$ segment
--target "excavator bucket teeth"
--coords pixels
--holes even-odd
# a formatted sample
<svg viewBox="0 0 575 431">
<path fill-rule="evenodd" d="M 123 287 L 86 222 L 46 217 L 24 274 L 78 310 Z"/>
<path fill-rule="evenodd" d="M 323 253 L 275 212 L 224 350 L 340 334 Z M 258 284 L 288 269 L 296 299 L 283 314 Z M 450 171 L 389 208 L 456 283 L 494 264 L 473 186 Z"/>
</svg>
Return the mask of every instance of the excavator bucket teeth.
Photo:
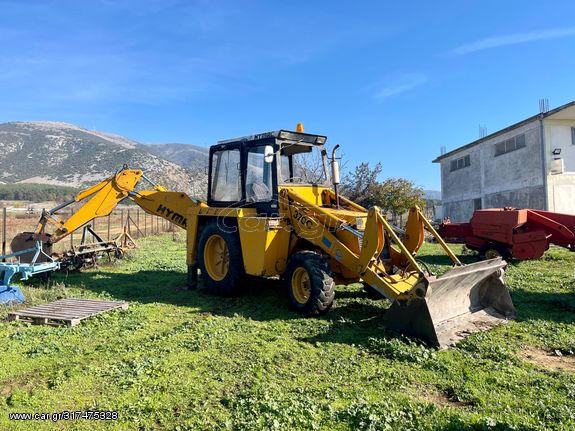
<svg viewBox="0 0 575 431">
<path fill-rule="evenodd" d="M 386 327 L 413 337 L 418 338 L 431 345 L 438 347 L 448 347 L 471 333 L 485 330 L 517 316 L 508 290 L 503 281 L 503 268 L 507 265 L 500 257 L 493 259 L 454 268 L 439 277 L 427 277 L 428 287 L 425 297 L 413 299 L 405 302 L 395 301 L 385 315 Z"/>
<path fill-rule="evenodd" d="M 10 246 L 12 252 L 21 251 L 35 247 L 36 241 L 41 241 L 43 250 L 49 257 L 52 253 L 52 245 L 49 243 L 50 235 L 46 234 L 38 234 L 34 232 L 21 232 L 12 239 Z M 29 252 L 19 256 L 20 261 L 23 263 L 30 263 L 34 256 L 35 252 Z M 36 262 L 39 263 L 48 261 L 45 255 L 40 254 Z"/>
</svg>

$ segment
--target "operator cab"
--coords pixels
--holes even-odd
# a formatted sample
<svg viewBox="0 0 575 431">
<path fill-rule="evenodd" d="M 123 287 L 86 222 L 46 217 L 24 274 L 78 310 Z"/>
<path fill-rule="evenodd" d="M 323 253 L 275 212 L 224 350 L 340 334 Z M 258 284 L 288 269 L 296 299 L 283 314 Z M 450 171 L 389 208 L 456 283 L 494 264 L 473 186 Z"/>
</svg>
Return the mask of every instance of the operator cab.
<svg viewBox="0 0 575 431">
<path fill-rule="evenodd" d="M 256 208 L 260 214 L 278 214 L 278 184 L 293 183 L 303 183 L 303 177 L 294 162 L 295 156 L 311 153 L 315 147 L 325 156 L 323 146 L 327 140 L 325 136 L 303 133 L 303 127 L 298 126 L 298 132 L 282 130 L 221 141 L 210 148 L 208 192 L 208 205 L 216 207 L 237 207 Z"/>
</svg>

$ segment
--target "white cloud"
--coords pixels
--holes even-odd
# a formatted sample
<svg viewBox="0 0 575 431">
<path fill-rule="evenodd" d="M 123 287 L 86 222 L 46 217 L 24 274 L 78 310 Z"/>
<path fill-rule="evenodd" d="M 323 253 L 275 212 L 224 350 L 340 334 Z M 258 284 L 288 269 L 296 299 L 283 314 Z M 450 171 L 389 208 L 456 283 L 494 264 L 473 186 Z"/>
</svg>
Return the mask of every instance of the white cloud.
<svg viewBox="0 0 575 431">
<path fill-rule="evenodd" d="M 385 86 L 374 93 L 373 98 L 380 101 L 403 93 L 411 90 L 421 85 L 427 81 L 427 77 L 425 75 L 418 73 L 409 73 L 392 77 L 385 80 Z"/>
<path fill-rule="evenodd" d="M 568 28 L 559 28 L 547 30 L 521 33 L 506 35 L 496 36 L 483 39 L 470 43 L 462 45 L 454 49 L 451 53 L 458 55 L 463 55 L 483 50 L 505 46 L 542 40 L 562 38 L 575 35 L 575 27 L 570 27 Z"/>
</svg>

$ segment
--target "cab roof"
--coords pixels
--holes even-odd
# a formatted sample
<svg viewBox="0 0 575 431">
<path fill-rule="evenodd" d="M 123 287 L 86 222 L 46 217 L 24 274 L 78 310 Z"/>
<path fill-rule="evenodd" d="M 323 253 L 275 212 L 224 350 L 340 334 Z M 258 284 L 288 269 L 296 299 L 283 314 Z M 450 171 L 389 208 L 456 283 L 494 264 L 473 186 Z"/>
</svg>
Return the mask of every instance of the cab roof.
<svg viewBox="0 0 575 431">
<path fill-rule="evenodd" d="M 300 143 L 316 145 L 324 145 L 328 137 L 321 135 L 317 135 L 299 132 L 282 130 L 267 132 L 230 139 L 226 140 L 218 141 L 218 144 L 227 144 L 239 142 L 247 142 L 273 138 L 283 142 L 294 144 Z"/>
</svg>

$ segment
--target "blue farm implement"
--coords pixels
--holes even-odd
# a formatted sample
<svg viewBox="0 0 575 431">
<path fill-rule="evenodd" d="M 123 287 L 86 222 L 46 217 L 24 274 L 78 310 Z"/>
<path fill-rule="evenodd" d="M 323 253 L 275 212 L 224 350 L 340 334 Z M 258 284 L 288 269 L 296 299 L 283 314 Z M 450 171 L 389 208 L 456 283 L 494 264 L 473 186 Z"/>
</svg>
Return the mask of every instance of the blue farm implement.
<svg viewBox="0 0 575 431">
<path fill-rule="evenodd" d="M 0 269 L 2 280 L 0 286 L 0 304 L 21 303 L 25 301 L 25 297 L 19 288 L 10 284 L 13 276 L 19 273 L 22 280 L 27 280 L 34 275 L 53 271 L 58 269 L 60 264 L 56 262 L 42 250 L 42 242 L 37 241 L 35 247 L 1 256 Z M 33 259 L 28 263 L 21 263 L 19 257 L 28 253 L 33 253 Z M 18 258 L 16 261 L 8 262 L 6 260 L 12 258 Z M 45 260 L 40 263 L 39 260 Z"/>
</svg>

